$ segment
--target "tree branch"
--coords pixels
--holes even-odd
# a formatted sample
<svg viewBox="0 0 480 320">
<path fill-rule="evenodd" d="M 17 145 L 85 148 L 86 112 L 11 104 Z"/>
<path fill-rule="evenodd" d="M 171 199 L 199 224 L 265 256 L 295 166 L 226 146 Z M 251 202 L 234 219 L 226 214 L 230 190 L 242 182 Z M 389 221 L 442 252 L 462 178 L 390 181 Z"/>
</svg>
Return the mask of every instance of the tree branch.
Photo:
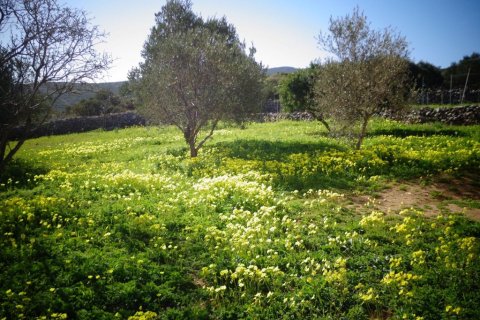
<svg viewBox="0 0 480 320">
<path fill-rule="evenodd" d="M 0 9 L 0 27 L 4 27 L 8 18 L 7 29 L 6 33 L 10 33 L 10 43 L 5 45 L 6 51 L 1 53 L 0 60 L 1 75 L 0 90 L 5 94 L 0 102 L 2 114 L 9 123 L 0 130 L 0 161 L 4 163 L 10 161 L 28 137 L 29 133 L 47 120 L 51 111 L 51 103 L 55 102 L 61 95 L 73 89 L 72 83 L 87 79 L 92 79 L 107 68 L 111 60 L 107 55 L 98 55 L 94 49 L 97 40 L 103 38 L 104 34 L 98 31 L 97 26 L 91 26 L 84 11 L 68 8 L 59 4 L 57 0 L 12 1 L 2 2 Z M 12 148 L 7 151 L 11 128 L 24 122 L 25 133 Z"/>
<path fill-rule="evenodd" d="M 0 27 L 1 25 L 2 24 L 5 17 L 5 14 L 1 7 L 0 8 Z"/>
<path fill-rule="evenodd" d="M 215 120 L 208 135 L 198 144 L 197 149 L 200 149 L 204 144 L 213 134 L 219 121 L 218 119 L 216 120 Z"/>
</svg>

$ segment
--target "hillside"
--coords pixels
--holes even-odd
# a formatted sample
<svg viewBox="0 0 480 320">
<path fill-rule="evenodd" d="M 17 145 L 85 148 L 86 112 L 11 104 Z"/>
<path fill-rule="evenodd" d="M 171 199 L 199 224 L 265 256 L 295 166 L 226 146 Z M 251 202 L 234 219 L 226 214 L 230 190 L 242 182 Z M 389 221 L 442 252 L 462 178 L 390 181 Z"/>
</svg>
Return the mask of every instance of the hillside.
<svg viewBox="0 0 480 320">
<path fill-rule="evenodd" d="M 268 68 L 267 71 L 267 75 L 269 76 L 281 73 L 292 73 L 296 71 L 297 69 L 293 67 L 285 66 L 283 66 L 281 67 Z"/>
<path fill-rule="evenodd" d="M 107 82 L 105 83 L 94 83 L 80 84 L 76 84 L 73 92 L 64 95 L 58 99 L 54 105 L 55 111 L 64 111 L 66 107 L 73 105 L 79 102 L 84 99 L 87 99 L 93 97 L 95 93 L 101 90 L 108 90 L 118 95 L 120 87 L 126 82 Z"/>
</svg>

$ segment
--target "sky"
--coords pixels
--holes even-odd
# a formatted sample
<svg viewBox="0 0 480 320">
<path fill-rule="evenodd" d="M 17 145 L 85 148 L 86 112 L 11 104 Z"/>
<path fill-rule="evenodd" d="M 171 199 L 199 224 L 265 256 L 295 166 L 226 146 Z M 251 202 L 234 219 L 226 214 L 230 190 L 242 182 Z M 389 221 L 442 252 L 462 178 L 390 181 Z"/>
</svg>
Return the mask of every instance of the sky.
<svg viewBox="0 0 480 320">
<path fill-rule="evenodd" d="M 353 12 L 354 6 L 359 6 L 374 29 L 393 28 L 408 40 L 411 60 L 415 62 L 424 61 L 443 68 L 474 52 L 480 52 L 480 0 L 474 0 L 235 0 L 192 0 L 194 12 L 204 18 L 225 16 L 228 22 L 234 25 L 240 38 L 257 49 L 256 59 L 268 67 L 290 66 L 298 68 L 305 68 L 314 60 L 325 57 L 325 53 L 319 47 L 316 39 L 321 31 L 327 31 L 330 17 L 342 17 Z M 110 53 L 114 61 L 112 67 L 102 81 L 125 81 L 129 71 L 141 62 L 141 51 L 144 43 L 154 24 L 154 15 L 165 4 L 166 0 L 62 0 L 66 5 L 85 10 L 92 19 L 92 23 L 109 34 L 105 43 L 99 45 L 97 49 Z"/>
</svg>

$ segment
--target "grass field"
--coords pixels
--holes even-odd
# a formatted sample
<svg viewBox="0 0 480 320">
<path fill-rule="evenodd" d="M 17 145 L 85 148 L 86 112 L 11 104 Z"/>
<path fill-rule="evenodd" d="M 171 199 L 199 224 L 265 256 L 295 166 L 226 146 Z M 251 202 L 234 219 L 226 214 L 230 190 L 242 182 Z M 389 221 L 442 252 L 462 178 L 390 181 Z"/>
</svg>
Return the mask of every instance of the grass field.
<svg viewBox="0 0 480 320">
<path fill-rule="evenodd" d="M 196 159 L 190 159 L 180 133 L 173 128 L 135 128 L 107 132 L 103 131 L 41 138 L 28 141 L 0 184 L 0 319 L 378 319 L 480 319 L 480 223 L 445 207 L 427 216 L 417 207 L 381 212 L 366 204 L 360 208 L 350 205 L 352 197 L 367 196 L 373 198 L 392 184 L 405 182 L 426 186 L 438 177 L 456 179 L 466 175 L 480 177 L 480 126 L 405 125 L 390 121 L 375 120 L 362 150 L 354 151 L 347 142 L 329 138 L 317 122 L 287 122 L 252 124 L 243 130 L 225 126 L 215 134 Z M 461 206 L 480 209 L 480 200 L 473 196 L 461 201 Z"/>
</svg>

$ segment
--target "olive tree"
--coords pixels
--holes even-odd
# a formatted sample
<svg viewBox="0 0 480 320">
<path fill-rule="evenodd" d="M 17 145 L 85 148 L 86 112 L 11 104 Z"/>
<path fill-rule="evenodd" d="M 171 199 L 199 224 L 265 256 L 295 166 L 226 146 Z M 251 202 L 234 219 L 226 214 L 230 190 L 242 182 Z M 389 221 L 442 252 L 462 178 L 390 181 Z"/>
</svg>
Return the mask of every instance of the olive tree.
<svg viewBox="0 0 480 320">
<path fill-rule="evenodd" d="M 87 14 L 83 11 L 63 6 L 55 0 L 1 0 L 0 5 L 0 168 L 0 173 L 21 147 L 32 131 L 48 119 L 53 102 L 66 92 L 72 91 L 74 83 L 93 79 L 108 68 L 111 61 L 108 55 L 99 53 L 95 49 L 95 45 L 105 37 L 104 33 L 100 32 L 96 26 L 92 26 Z M 17 126 L 23 126 L 23 135 L 16 141 L 10 140 L 11 130 Z"/>
<path fill-rule="evenodd" d="M 354 134 L 357 138 L 356 148 L 360 149 L 367 130 L 368 123 L 375 114 L 387 109 L 398 111 L 404 106 L 408 96 L 408 48 L 406 39 L 390 28 L 379 30 L 371 29 L 366 17 L 357 6 L 351 15 L 330 20 L 329 34 L 320 34 L 318 39 L 321 46 L 336 57 L 321 64 L 315 86 L 315 108 L 346 128 L 359 130 Z"/>
<path fill-rule="evenodd" d="M 130 82 L 139 96 L 140 104 L 137 109 L 152 123 L 161 124 L 172 124 L 181 130 L 190 150 L 190 157 L 196 157 L 199 150 L 212 135 L 221 120 L 243 122 L 248 115 L 258 111 L 264 101 L 262 88 L 264 77 L 263 67 L 254 60 L 254 49 L 247 53 L 245 45 L 240 41 L 233 26 L 227 23 L 225 19 L 209 19 L 205 21 L 193 13 L 189 1 L 174 1 L 168 2 L 156 16 L 156 23 L 145 45 L 143 53 L 144 63 L 130 73 Z"/>
</svg>

